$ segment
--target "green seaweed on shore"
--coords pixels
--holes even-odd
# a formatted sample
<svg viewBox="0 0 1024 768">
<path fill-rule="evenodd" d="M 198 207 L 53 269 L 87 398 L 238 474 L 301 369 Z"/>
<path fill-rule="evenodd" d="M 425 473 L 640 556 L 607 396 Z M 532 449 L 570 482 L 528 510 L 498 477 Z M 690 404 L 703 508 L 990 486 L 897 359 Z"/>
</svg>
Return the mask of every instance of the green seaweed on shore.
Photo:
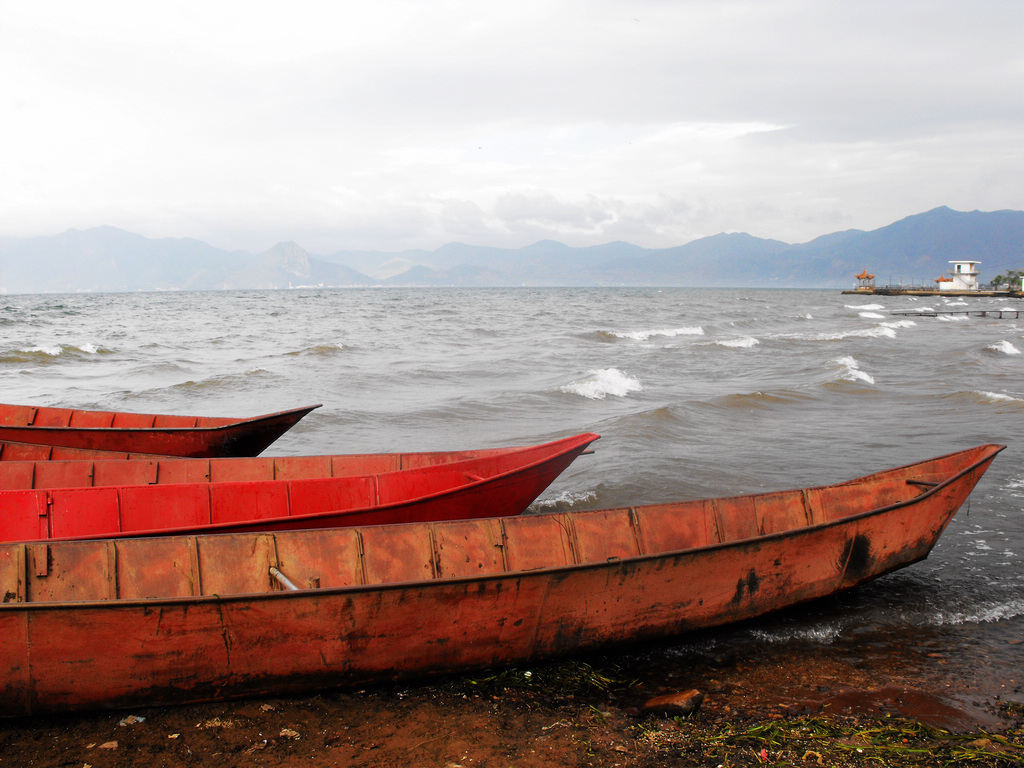
<svg viewBox="0 0 1024 768">
<path fill-rule="evenodd" d="M 543 664 L 528 670 L 512 667 L 484 677 L 466 678 L 461 682 L 479 692 L 483 690 L 490 692 L 505 689 L 527 689 L 550 695 L 580 694 L 597 691 L 605 692 L 626 689 L 637 685 L 636 681 L 618 676 L 618 670 L 598 670 L 586 662 L 572 660 L 567 662 Z"/>
<path fill-rule="evenodd" d="M 749 754 L 757 762 L 777 765 L 833 765 L 926 766 L 1024 766 L 1024 736 L 1020 729 L 1007 731 L 1006 736 L 984 733 L 959 735 L 911 721 L 888 718 L 870 723 L 819 718 L 780 720 L 745 726 L 722 725 L 689 727 L 686 731 L 690 748 L 697 747 L 706 755 L 736 763 L 737 754 Z"/>
</svg>

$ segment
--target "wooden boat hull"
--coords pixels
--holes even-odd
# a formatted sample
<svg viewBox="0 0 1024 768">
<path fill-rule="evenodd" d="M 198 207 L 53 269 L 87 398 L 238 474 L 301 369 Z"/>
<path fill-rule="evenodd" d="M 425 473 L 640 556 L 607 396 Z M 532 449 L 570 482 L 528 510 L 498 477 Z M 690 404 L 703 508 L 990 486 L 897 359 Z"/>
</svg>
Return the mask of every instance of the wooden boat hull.
<svg viewBox="0 0 1024 768">
<path fill-rule="evenodd" d="M 10 470 L 34 470 L 34 480 L 52 480 L 54 488 L 0 491 L 0 541 L 98 538 L 130 535 L 134 536 L 320 528 L 520 514 L 578 456 L 599 436 L 591 432 L 539 445 L 486 451 L 476 458 L 372 474 L 309 476 L 309 472 L 332 470 L 331 457 L 308 457 L 292 460 L 178 460 L 111 462 L 78 462 L 0 463 L 0 472 L 13 485 L 18 478 Z M 287 479 L 238 479 L 254 470 L 289 469 L 293 475 Z M 352 462 L 339 461 L 339 470 L 375 463 L 368 457 L 356 457 Z M 120 480 L 132 479 L 132 484 L 105 485 L 111 475 Z M 411 463 L 438 455 L 412 455 Z M 77 478 L 83 487 L 66 486 Z"/>
<path fill-rule="evenodd" d="M 246 419 L 238 419 L 99 411 L 0 404 L 0 440 L 78 449 L 190 457 L 256 456 L 319 404 Z"/>
<path fill-rule="evenodd" d="M 658 638 L 745 619 L 850 588 L 924 558 L 1002 446 L 982 447 L 833 486 L 749 496 L 620 509 L 452 522 L 258 535 L 181 537 L 0 546 L 0 624 L 1 714 L 10 716 L 49 711 L 165 704 L 294 692 L 524 662 L 616 644 Z M 273 570 L 286 573 L 300 589 L 280 592 Z"/>
</svg>

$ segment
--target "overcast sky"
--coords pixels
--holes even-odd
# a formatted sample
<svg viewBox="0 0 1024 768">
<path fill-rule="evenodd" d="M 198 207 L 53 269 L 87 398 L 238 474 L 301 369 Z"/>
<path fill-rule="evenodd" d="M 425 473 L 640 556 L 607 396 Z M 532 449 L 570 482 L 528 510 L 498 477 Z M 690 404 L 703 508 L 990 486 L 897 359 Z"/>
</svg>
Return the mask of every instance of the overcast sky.
<svg viewBox="0 0 1024 768">
<path fill-rule="evenodd" d="M 0 235 L 30 237 L 108 224 L 150 237 L 196 237 L 222 248 L 259 252 L 288 239 L 319 255 L 347 249 L 435 248 L 450 241 L 517 248 L 548 237 L 576 246 L 623 240 L 647 247 L 671 246 L 728 230 L 799 243 L 844 228 L 873 229 L 943 204 L 959 210 L 1024 209 L 1024 3 L 1020 0 L 755 0 L 748 2 L 685 0 L 521 0 L 324 2 L 0 0 Z"/>
</svg>

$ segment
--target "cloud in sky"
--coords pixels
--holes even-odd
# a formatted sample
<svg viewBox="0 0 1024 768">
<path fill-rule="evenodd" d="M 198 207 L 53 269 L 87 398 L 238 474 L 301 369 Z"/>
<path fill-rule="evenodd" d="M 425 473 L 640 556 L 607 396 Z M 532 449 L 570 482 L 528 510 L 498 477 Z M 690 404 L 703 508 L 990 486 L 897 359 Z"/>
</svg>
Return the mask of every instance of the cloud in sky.
<svg viewBox="0 0 1024 768">
<path fill-rule="evenodd" d="M 797 242 L 849 227 L 870 229 L 941 204 L 964 210 L 1020 209 L 1024 195 L 1024 4 L 1016 0 L 861 0 L 853 3 L 824 0 L 523 0 L 519 2 L 237 2 L 0 2 L 0 104 L 4 115 L 0 151 L 0 235 L 36 236 L 109 223 L 151 237 L 198 237 L 220 247 L 258 251 L 291 239 L 317 254 L 349 249 L 433 248 L 451 241 L 518 247 L 546 237 L 581 246 L 622 239 L 649 247 L 671 246 L 727 230 Z"/>
</svg>

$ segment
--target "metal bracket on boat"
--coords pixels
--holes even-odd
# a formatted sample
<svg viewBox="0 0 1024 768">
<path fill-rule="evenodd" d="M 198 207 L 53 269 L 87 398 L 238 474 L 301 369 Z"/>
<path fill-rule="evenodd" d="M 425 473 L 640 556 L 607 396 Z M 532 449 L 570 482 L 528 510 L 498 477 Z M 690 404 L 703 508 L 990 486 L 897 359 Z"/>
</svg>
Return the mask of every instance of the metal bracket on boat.
<svg viewBox="0 0 1024 768">
<path fill-rule="evenodd" d="M 275 566 L 270 566 L 269 571 L 272 576 L 281 584 L 283 588 L 289 591 L 300 591 L 300 588 L 296 585 Z"/>
</svg>

